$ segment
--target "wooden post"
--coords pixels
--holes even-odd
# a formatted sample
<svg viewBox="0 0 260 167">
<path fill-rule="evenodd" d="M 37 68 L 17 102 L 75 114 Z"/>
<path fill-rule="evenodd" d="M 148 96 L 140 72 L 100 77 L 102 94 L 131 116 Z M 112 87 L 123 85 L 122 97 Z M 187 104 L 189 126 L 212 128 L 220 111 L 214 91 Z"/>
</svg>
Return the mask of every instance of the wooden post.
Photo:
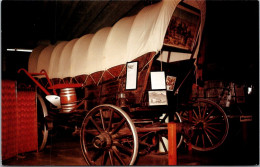
<svg viewBox="0 0 260 167">
<path fill-rule="evenodd" d="M 171 122 L 169 123 L 168 124 L 168 165 L 177 165 L 177 149 L 176 132 L 176 123 Z"/>
<path fill-rule="evenodd" d="M 247 122 L 242 122 L 242 135 L 243 141 L 245 144 L 245 145 L 249 144 L 246 142 L 248 141 L 247 138 L 248 135 L 247 130 Z"/>
<path fill-rule="evenodd" d="M 191 154 L 192 154 L 192 145 L 190 140 L 188 143 L 188 153 Z M 189 110 L 189 119 L 188 117 L 189 122 L 192 122 L 192 110 Z"/>
</svg>

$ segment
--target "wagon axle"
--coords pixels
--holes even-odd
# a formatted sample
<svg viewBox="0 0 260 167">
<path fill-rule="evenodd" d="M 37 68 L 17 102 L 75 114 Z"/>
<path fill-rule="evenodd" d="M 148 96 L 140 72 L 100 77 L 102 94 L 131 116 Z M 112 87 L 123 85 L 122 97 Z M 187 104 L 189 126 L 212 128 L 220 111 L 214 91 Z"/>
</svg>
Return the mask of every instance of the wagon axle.
<svg viewBox="0 0 260 167">
<path fill-rule="evenodd" d="M 93 142 L 93 146 L 98 149 L 107 149 L 111 147 L 112 143 L 112 139 L 109 133 L 105 132 L 102 133 L 94 138 L 92 144 Z"/>
</svg>

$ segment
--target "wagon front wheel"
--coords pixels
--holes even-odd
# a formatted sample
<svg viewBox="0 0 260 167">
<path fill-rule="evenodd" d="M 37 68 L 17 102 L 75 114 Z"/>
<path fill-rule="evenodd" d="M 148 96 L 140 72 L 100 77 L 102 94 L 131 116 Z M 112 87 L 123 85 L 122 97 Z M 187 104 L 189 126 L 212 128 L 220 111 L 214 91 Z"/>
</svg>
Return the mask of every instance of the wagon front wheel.
<svg viewBox="0 0 260 167">
<path fill-rule="evenodd" d="M 113 105 L 108 104 L 104 104 L 96 107 L 89 111 L 83 121 L 81 129 L 80 137 L 81 149 L 84 157 L 86 161 L 89 165 L 133 165 L 136 159 L 138 151 L 138 138 L 136 130 L 134 124 L 128 114 L 118 107 Z"/>
</svg>

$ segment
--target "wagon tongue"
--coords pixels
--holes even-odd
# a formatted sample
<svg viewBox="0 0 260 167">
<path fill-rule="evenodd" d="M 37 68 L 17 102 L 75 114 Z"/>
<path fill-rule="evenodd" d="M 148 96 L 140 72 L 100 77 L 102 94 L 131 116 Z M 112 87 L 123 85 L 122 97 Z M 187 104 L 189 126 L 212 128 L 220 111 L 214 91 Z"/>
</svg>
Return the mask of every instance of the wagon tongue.
<svg viewBox="0 0 260 167">
<path fill-rule="evenodd" d="M 47 95 L 45 98 L 51 103 L 59 108 L 61 107 L 60 98 L 59 96 L 55 95 Z"/>
</svg>

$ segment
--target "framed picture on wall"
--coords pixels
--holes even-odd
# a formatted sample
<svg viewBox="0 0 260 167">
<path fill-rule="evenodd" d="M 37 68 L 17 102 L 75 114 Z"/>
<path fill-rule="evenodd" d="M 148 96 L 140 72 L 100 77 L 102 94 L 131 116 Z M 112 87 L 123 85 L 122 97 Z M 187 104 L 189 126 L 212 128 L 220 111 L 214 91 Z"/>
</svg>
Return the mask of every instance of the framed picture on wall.
<svg viewBox="0 0 260 167">
<path fill-rule="evenodd" d="M 166 79 L 166 83 L 167 91 L 173 91 L 175 86 L 176 81 L 176 77 L 172 76 L 167 76 Z"/>
<path fill-rule="evenodd" d="M 138 66 L 138 62 L 128 62 L 126 65 L 126 90 L 135 90 L 137 87 L 137 82 Z"/>
<path fill-rule="evenodd" d="M 168 105 L 167 94 L 165 90 L 161 91 L 148 91 L 149 101 L 149 106 L 153 106 L 164 105 Z"/>
<path fill-rule="evenodd" d="M 197 9 L 186 4 L 182 3 L 177 6 L 173 14 L 164 39 L 164 45 L 178 48 L 186 50 L 191 51 L 195 44 L 200 24 L 200 11 Z"/>
<path fill-rule="evenodd" d="M 164 90 L 166 89 L 165 76 L 165 72 L 163 71 L 153 71 L 155 72 L 150 72 L 151 82 L 151 86 L 152 90 Z"/>
</svg>

